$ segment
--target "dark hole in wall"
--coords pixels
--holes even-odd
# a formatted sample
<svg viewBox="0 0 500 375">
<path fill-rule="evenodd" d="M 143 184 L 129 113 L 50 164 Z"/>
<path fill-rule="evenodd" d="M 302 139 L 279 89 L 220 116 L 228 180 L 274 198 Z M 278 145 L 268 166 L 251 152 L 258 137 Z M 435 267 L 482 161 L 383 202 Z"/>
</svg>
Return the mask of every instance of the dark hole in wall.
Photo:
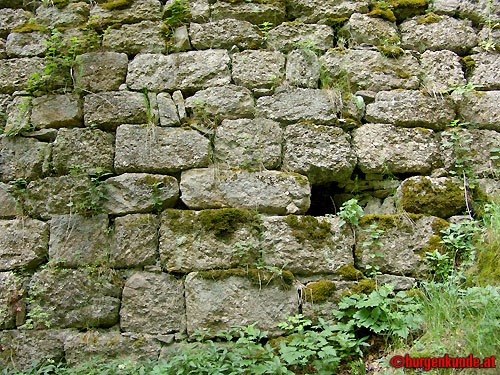
<svg viewBox="0 0 500 375">
<path fill-rule="evenodd" d="M 335 214 L 339 207 L 336 203 L 334 203 L 336 195 L 344 193 L 339 187 L 338 187 L 336 183 L 326 183 L 328 184 L 316 185 L 312 185 L 311 192 L 311 204 L 309 209 L 306 213 L 307 215 L 316 216 L 323 216 L 326 214 Z"/>
</svg>

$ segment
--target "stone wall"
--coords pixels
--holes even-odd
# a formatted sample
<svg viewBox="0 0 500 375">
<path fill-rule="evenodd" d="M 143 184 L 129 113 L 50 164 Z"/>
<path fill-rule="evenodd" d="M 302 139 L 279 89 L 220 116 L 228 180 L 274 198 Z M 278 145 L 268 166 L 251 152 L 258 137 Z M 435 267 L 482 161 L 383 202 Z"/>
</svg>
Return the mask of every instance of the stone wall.
<svg viewBox="0 0 500 375">
<path fill-rule="evenodd" d="M 300 312 L 312 317 L 326 316 L 342 293 L 369 291 L 376 283 L 390 283 L 403 290 L 428 272 L 424 253 L 440 247 L 440 231 L 467 208 L 461 170 L 474 177 L 483 193 L 498 194 L 500 131 L 500 4 L 498 0 L 371 1 L 367 0 L 190 0 L 185 2 L 152 0 L 76 1 L 3 0 L 0 14 L 0 190 L 0 365 L 28 366 L 34 358 L 65 358 L 70 364 L 99 356 L 159 359 L 175 343 L 201 329 L 213 331 L 254 323 L 278 336 L 277 322 Z M 345 224 L 335 215 L 342 203 L 355 196 L 366 211 L 357 226 Z M 376 280 L 368 278 L 376 268 Z"/>
</svg>

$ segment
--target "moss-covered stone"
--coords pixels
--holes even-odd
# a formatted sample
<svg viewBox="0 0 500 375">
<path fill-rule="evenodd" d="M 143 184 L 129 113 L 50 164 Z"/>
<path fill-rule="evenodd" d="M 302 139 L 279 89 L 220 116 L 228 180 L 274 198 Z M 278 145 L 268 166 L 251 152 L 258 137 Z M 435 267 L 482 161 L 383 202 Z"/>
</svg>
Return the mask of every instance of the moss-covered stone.
<svg viewBox="0 0 500 375">
<path fill-rule="evenodd" d="M 330 299 L 334 296 L 336 289 L 336 285 L 333 281 L 327 280 L 321 280 L 316 282 L 310 283 L 302 289 L 302 297 L 305 302 L 316 303 L 320 303 L 326 301 Z"/>
<path fill-rule="evenodd" d="M 476 62 L 474 58 L 471 56 L 467 56 L 463 57 L 460 57 L 459 59 L 466 76 L 468 76 L 473 71 L 476 66 Z"/>
<path fill-rule="evenodd" d="M 378 3 L 374 4 L 373 9 L 366 15 L 373 17 L 381 18 L 389 21 L 394 22 L 396 21 L 396 18 L 392 10 L 387 6 L 382 6 Z"/>
<path fill-rule="evenodd" d="M 209 209 L 203 210 L 199 213 L 198 218 L 199 221 L 206 230 L 213 232 L 216 237 L 224 237 L 229 236 L 237 230 L 242 225 L 249 224 L 258 231 L 259 229 L 259 222 L 257 214 L 247 210 L 232 208 L 224 208 L 220 209 Z"/>
<path fill-rule="evenodd" d="M 437 23 L 438 22 L 442 19 L 440 16 L 432 12 L 431 12 L 427 14 L 418 18 L 416 22 L 420 25 L 421 24 Z"/>
<path fill-rule="evenodd" d="M 289 271 L 283 271 L 275 272 L 254 268 L 235 268 L 233 269 L 211 270 L 198 272 L 198 276 L 204 279 L 217 281 L 218 280 L 223 280 L 233 276 L 246 278 L 251 281 L 251 283 L 257 286 L 262 287 L 272 283 L 278 283 L 284 289 L 288 289 L 292 286 L 295 279 L 293 274 Z"/>
<path fill-rule="evenodd" d="M 293 235 L 299 242 L 303 243 L 307 241 L 312 242 L 318 247 L 324 246 L 327 242 L 332 233 L 331 228 L 331 224 L 326 221 L 320 222 L 316 217 L 310 216 L 306 216 L 288 215 L 285 220 L 291 229 Z"/>
<path fill-rule="evenodd" d="M 12 32 L 19 33 L 28 33 L 32 32 L 37 31 L 48 33 L 49 31 L 45 26 L 38 24 L 33 21 L 29 21 L 29 22 L 21 26 L 15 27 L 12 31 Z"/>
<path fill-rule="evenodd" d="M 337 273 L 342 276 L 343 280 L 353 281 L 357 281 L 365 278 L 364 274 L 359 270 L 354 267 L 354 265 L 350 264 L 351 265 L 344 266 L 339 269 Z"/>
<path fill-rule="evenodd" d="M 108 10 L 122 9 L 127 7 L 131 5 L 132 4 L 134 0 L 112 0 L 107 2 L 99 4 L 98 5 Z"/>
<path fill-rule="evenodd" d="M 346 291 L 341 295 L 343 296 L 348 295 L 359 294 L 357 295 L 364 294 L 368 295 L 369 294 L 376 289 L 376 282 L 372 279 L 362 279 L 357 283 L 351 287 L 350 287 L 348 291 Z"/>
<path fill-rule="evenodd" d="M 181 234 L 191 234 L 195 229 L 196 211 L 181 210 L 173 209 L 167 209 L 163 211 L 168 217 L 168 220 L 165 220 L 164 225 L 167 225 L 171 230 Z"/>
</svg>

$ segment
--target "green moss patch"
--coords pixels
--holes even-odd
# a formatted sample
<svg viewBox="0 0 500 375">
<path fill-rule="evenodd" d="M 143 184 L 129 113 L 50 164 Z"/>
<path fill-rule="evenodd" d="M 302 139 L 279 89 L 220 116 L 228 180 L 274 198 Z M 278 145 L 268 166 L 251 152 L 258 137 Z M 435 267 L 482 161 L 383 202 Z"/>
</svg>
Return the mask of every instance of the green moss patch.
<svg viewBox="0 0 500 375">
<path fill-rule="evenodd" d="M 292 230 L 292 235 L 301 243 L 307 242 L 312 242 L 315 247 L 322 247 L 328 244 L 332 235 L 331 226 L 327 221 L 319 221 L 316 217 L 310 216 L 306 216 L 288 215 L 285 220 L 285 221 Z"/>
<path fill-rule="evenodd" d="M 438 15 L 432 12 L 418 18 L 416 22 L 418 23 L 416 24 L 425 24 L 436 23 L 440 21 L 441 21 L 442 18 Z"/>
<path fill-rule="evenodd" d="M 131 5 L 134 1 L 135 0 L 113 0 L 111 1 L 105 2 L 98 5 L 108 10 L 122 9 L 127 7 Z"/>
<path fill-rule="evenodd" d="M 376 289 L 376 284 L 374 280 L 372 279 L 365 279 L 361 280 L 350 288 L 349 287 L 349 291 L 344 292 L 341 296 L 357 294 L 359 295 L 364 294 L 368 295 L 369 294 Z"/>
<path fill-rule="evenodd" d="M 28 33 L 32 32 L 37 31 L 48 33 L 49 31 L 45 26 L 37 24 L 32 20 L 29 21 L 29 22 L 21 26 L 15 27 L 15 28 L 11 30 L 11 32 L 22 33 Z"/>
<path fill-rule="evenodd" d="M 210 209 L 199 211 L 198 219 L 202 226 L 208 231 L 213 232 L 216 237 L 224 237 L 232 235 L 233 233 L 243 225 L 249 225 L 259 231 L 259 220 L 256 214 L 247 210 L 232 208 L 224 208 L 222 209 Z"/>
<path fill-rule="evenodd" d="M 164 224 L 170 228 L 174 232 L 182 234 L 192 234 L 195 229 L 196 212 L 194 211 L 179 210 L 173 209 L 167 209 L 163 211 L 164 217 L 168 220 L 164 220 Z"/>
<path fill-rule="evenodd" d="M 353 281 L 357 281 L 365 278 L 364 274 L 359 270 L 354 267 L 355 266 L 350 264 L 342 267 L 336 272 L 340 275 L 341 275 L 344 280 Z"/>
<path fill-rule="evenodd" d="M 311 283 L 302 289 L 302 297 L 305 302 L 320 303 L 328 300 L 332 298 L 336 290 L 336 285 L 333 281 L 327 280 L 322 280 L 315 282 Z"/>
<path fill-rule="evenodd" d="M 198 276 L 204 279 L 217 281 L 226 279 L 233 276 L 245 278 L 249 280 L 254 285 L 261 287 L 274 283 L 278 283 L 283 289 L 288 289 L 292 286 L 295 279 L 293 274 L 289 271 L 272 272 L 265 270 L 253 268 L 237 268 L 233 269 L 215 270 L 202 271 L 198 272 Z"/>
<path fill-rule="evenodd" d="M 374 4 L 373 9 L 366 15 L 373 17 L 381 18 L 389 21 L 394 22 L 396 21 L 396 18 L 393 12 L 389 7 L 383 6 L 382 7 L 379 3 L 375 3 L 377 4 Z"/>
</svg>

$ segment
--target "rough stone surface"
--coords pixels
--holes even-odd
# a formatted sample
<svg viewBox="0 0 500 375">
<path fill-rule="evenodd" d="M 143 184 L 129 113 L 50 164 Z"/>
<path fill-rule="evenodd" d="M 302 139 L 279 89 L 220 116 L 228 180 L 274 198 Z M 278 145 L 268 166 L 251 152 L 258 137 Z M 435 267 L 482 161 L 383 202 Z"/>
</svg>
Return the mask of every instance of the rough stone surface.
<svg viewBox="0 0 500 375">
<path fill-rule="evenodd" d="M 42 328 L 49 323 L 52 328 L 65 328 L 69 327 L 80 328 L 110 327 L 118 323 L 121 291 L 120 280 L 110 275 L 94 273 L 89 269 L 60 269 L 56 270 L 46 269 L 34 274 L 29 286 L 29 295 L 33 297 L 33 302 L 28 305 L 28 311 L 36 308 L 41 309 L 49 315 L 45 318 L 35 319 L 34 324 L 37 329 Z"/>
<path fill-rule="evenodd" d="M 21 58 L 17 59 L 4 59 L 0 60 L 0 93 L 11 93 L 17 90 L 22 90 L 28 86 L 28 81 L 31 79 L 32 75 L 40 72 L 44 70 L 44 60 L 41 58 Z"/>
<path fill-rule="evenodd" d="M 48 169 L 48 163 L 50 155 L 50 145 L 44 142 L 40 142 L 35 139 L 20 137 L 5 137 L 0 140 L 0 180 L 7 181 L 19 178 L 23 178 L 29 180 L 39 178 L 46 174 Z"/>
<path fill-rule="evenodd" d="M 50 40 L 47 34 L 40 32 L 34 32 L 30 33 L 10 33 L 7 38 L 5 46 L 8 57 L 22 57 L 43 56 L 47 51 L 48 47 L 47 42 Z"/>
<path fill-rule="evenodd" d="M 197 330 L 210 329 L 212 332 L 229 328 L 235 325 L 245 326 L 258 321 L 257 327 L 263 330 L 276 331 L 276 324 L 285 320 L 286 316 L 293 316 L 298 313 L 297 302 L 297 293 L 295 289 L 283 290 L 275 282 L 268 285 L 254 285 L 246 278 L 231 276 L 222 280 L 203 279 L 198 273 L 190 273 L 185 281 L 187 328 L 188 334 L 192 334 Z"/>
<path fill-rule="evenodd" d="M 284 135 L 284 152 L 282 169 L 302 174 L 307 176 L 311 184 L 318 184 L 335 181 L 342 181 L 349 178 L 353 171 L 357 161 L 356 156 L 350 145 L 350 136 L 341 129 L 336 127 L 330 127 L 319 125 L 297 124 L 287 126 Z"/>
<path fill-rule="evenodd" d="M 420 91 L 415 91 L 404 90 L 400 91 L 385 91 L 377 93 L 374 103 L 368 104 L 366 111 L 366 120 L 372 122 L 389 123 L 401 126 L 410 127 L 420 126 L 437 130 L 443 130 L 455 117 L 455 110 L 453 102 L 448 97 L 436 97 L 427 95 Z"/>
<path fill-rule="evenodd" d="M 369 9 L 369 1 L 365 0 L 351 0 L 333 1 L 311 0 L 290 0 L 288 3 L 288 16 L 291 17 L 296 18 L 300 21 L 309 23 L 310 22 L 315 22 L 322 23 L 330 19 L 349 18 L 353 12 L 367 13 Z"/>
<path fill-rule="evenodd" d="M 285 22 L 276 27 L 268 32 L 267 37 L 268 46 L 272 49 L 286 53 L 301 46 L 324 52 L 325 51 L 333 46 L 334 34 L 332 28 L 326 25 L 304 24 L 297 22 Z"/>
<path fill-rule="evenodd" d="M 180 187 L 182 193 L 181 199 L 190 209 L 221 208 L 225 207 L 246 208 L 255 208 L 264 213 L 277 214 L 304 213 L 310 206 L 310 184 L 306 177 L 291 173 L 272 171 L 266 171 L 256 172 L 244 170 L 220 169 L 208 168 L 206 169 L 193 169 L 182 172 Z"/>
<path fill-rule="evenodd" d="M 208 0 L 191 0 L 186 4 L 189 9 L 189 13 L 193 22 L 197 22 L 201 23 L 206 22 L 211 18 L 211 12 L 210 5 Z M 168 5 L 172 3 L 175 0 L 168 0 L 164 9 L 168 9 Z"/>
<path fill-rule="evenodd" d="M 0 330 L 15 328 L 17 325 L 21 325 L 24 322 L 25 306 L 23 282 L 21 278 L 12 272 L 0 272 Z M 0 354 L 0 365 L 2 360 Z"/>
<path fill-rule="evenodd" d="M 284 76 L 285 56 L 281 53 L 276 51 L 250 50 L 232 55 L 232 75 L 234 82 L 238 85 L 244 86 L 250 89 L 259 88 L 270 88 L 274 86 L 282 80 Z"/>
<path fill-rule="evenodd" d="M 261 97 L 257 101 L 256 116 L 269 118 L 284 123 L 291 123 L 303 121 L 310 121 L 322 124 L 335 124 L 337 119 L 337 114 L 341 108 L 341 98 L 339 92 L 335 90 L 330 90 L 308 89 L 296 88 L 277 93 L 272 96 Z"/>
<path fill-rule="evenodd" d="M 375 275 L 375 279 L 378 285 L 388 285 L 392 287 L 394 291 L 407 290 L 412 289 L 416 283 L 417 279 L 410 277 L 401 276 L 393 275 Z"/>
<path fill-rule="evenodd" d="M 341 35 L 348 40 L 350 46 L 355 46 L 362 43 L 377 45 L 399 41 L 398 32 L 395 23 L 379 18 L 370 17 L 364 14 L 354 13 L 340 31 Z"/>
<path fill-rule="evenodd" d="M 1 38 L 0 39 L 0 59 L 3 59 L 7 58 L 7 54 L 5 48 L 6 40 Z"/>
<path fill-rule="evenodd" d="M 464 1 L 458 0 L 433 0 L 432 7 L 433 7 L 433 11 L 438 14 L 446 14 L 451 16 L 455 15 L 458 10 L 460 3 Z"/>
<path fill-rule="evenodd" d="M 106 180 L 102 186 L 104 197 L 103 207 L 109 214 L 120 215 L 131 213 L 138 213 L 159 210 L 169 207 L 173 207 L 177 201 L 179 194 L 179 189 L 177 181 L 174 177 L 141 173 L 125 173 L 116 177 L 112 177 Z"/>
<path fill-rule="evenodd" d="M 16 9 L 2 8 L 0 11 L 0 37 L 5 38 L 11 31 L 17 27 L 20 27 L 27 23 L 31 17 L 31 13 L 27 11 L 20 9 Z"/>
<path fill-rule="evenodd" d="M 56 7 L 51 4 L 46 4 L 37 8 L 35 21 L 43 26 L 60 27 L 72 27 L 83 24 L 88 20 L 89 14 L 89 4 L 83 1 L 73 3 L 63 8 Z"/>
<path fill-rule="evenodd" d="M 189 33 L 186 25 L 178 27 L 173 31 L 173 44 L 169 45 L 168 49 L 174 52 L 178 52 L 191 50 L 192 48 L 189 38 Z"/>
<path fill-rule="evenodd" d="M 157 96 L 157 101 L 159 113 L 159 122 L 161 126 L 175 126 L 180 124 L 180 121 L 178 112 L 177 107 L 171 97 L 169 93 L 159 93 Z"/>
<path fill-rule="evenodd" d="M 84 101 L 84 121 L 86 126 L 95 126 L 107 130 L 114 130 L 118 125 L 125 124 L 137 124 L 148 123 L 147 104 L 145 97 L 142 93 L 123 91 L 113 91 L 86 95 Z"/>
<path fill-rule="evenodd" d="M 317 56 L 313 51 L 304 49 L 298 49 L 290 52 L 287 57 L 286 70 L 286 79 L 289 84 L 296 86 L 308 88 L 317 88 L 320 75 L 320 64 Z"/>
<path fill-rule="evenodd" d="M 281 160 L 283 132 L 280 126 L 277 122 L 271 120 L 258 118 L 254 120 L 247 119 L 229 120 L 224 120 L 221 125 L 216 128 L 214 140 L 214 156 L 218 165 L 226 165 L 232 167 L 238 167 L 276 169 L 280 164 Z"/>
<path fill-rule="evenodd" d="M 64 267 L 77 267 L 91 265 L 99 265 L 106 262 L 109 251 L 107 247 L 109 242 L 106 234 L 106 230 L 108 226 L 108 218 L 106 214 L 100 214 L 90 217 L 74 214 L 72 215 L 54 215 L 50 222 L 49 260 Z"/>
<path fill-rule="evenodd" d="M 211 17 L 216 20 L 227 18 L 242 20 L 250 22 L 254 24 L 259 25 L 265 22 L 269 22 L 274 25 L 278 25 L 286 20 L 286 9 L 284 1 L 278 1 L 270 3 L 258 3 L 248 2 L 234 3 L 218 1 L 211 5 Z"/>
<path fill-rule="evenodd" d="M 245 117 L 253 117 L 255 112 L 254 101 L 250 91 L 246 88 L 233 85 L 228 86 L 212 87 L 199 91 L 194 95 L 186 99 L 185 104 L 186 109 L 192 112 L 195 118 L 211 118 L 220 119 L 224 118 L 229 119 L 235 119 Z"/>
<path fill-rule="evenodd" d="M 425 89 L 432 93 L 439 93 L 444 92 L 458 86 L 464 86 L 466 82 L 459 58 L 454 52 L 443 50 L 445 51 L 425 51 L 421 56 L 421 64 L 423 72 L 422 82 Z"/>
<path fill-rule="evenodd" d="M 189 29 L 190 40 L 193 47 L 198 50 L 224 48 L 230 49 L 235 44 L 238 48 L 245 49 L 257 49 L 262 47 L 265 43 L 265 39 L 259 32 L 259 28 L 249 22 L 233 19 L 222 19 L 222 20 L 200 24 L 196 23 L 191 23 Z"/>
<path fill-rule="evenodd" d="M 407 212 L 418 214 L 423 214 L 447 218 L 454 215 L 462 213 L 466 208 L 465 192 L 462 185 L 457 184 L 457 182 L 447 177 L 434 178 L 426 176 L 414 176 L 403 181 L 397 191 L 397 195 L 400 207 Z"/>
<path fill-rule="evenodd" d="M 336 272 L 342 267 L 354 262 L 352 251 L 354 240 L 351 229 L 347 226 L 340 227 L 340 219 L 334 218 L 290 215 L 286 217 L 272 216 L 263 218 L 263 232 L 262 237 L 263 261 L 267 265 L 285 269 L 297 274 L 332 274 Z"/>
<path fill-rule="evenodd" d="M 162 273 L 137 272 L 128 279 L 123 289 L 122 304 L 120 312 L 120 326 L 123 331 L 146 333 L 151 334 L 165 334 L 175 332 L 184 332 L 186 325 L 186 320 L 184 298 L 184 286 L 182 280 L 176 280 L 173 276 Z"/>
<path fill-rule="evenodd" d="M 139 362 L 147 360 L 157 360 L 158 358 L 161 346 L 159 342 L 152 337 L 140 335 L 126 335 L 116 331 L 93 330 L 82 333 L 76 333 L 68 336 L 64 343 L 65 358 L 70 366 L 75 366 L 80 364 L 98 359 L 113 360 L 118 360 L 124 363 L 135 362 Z"/>
<path fill-rule="evenodd" d="M 490 178 L 484 178 L 482 179 L 478 179 L 478 184 L 481 191 L 493 197 L 498 196 L 500 196 L 500 187 L 498 181 L 494 179 Z"/>
<path fill-rule="evenodd" d="M 378 51 L 364 49 L 357 50 L 349 50 L 344 53 L 340 51 L 328 51 L 320 59 L 320 64 L 329 75 L 327 79 L 337 81 L 342 91 L 347 91 L 354 92 L 361 90 L 379 91 L 403 88 L 404 89 L 417 89 L 419 86 L 419 80 L 420 68 L 417 59 L 408 52 L 397 58 L 388 58 Z"/>
<path fill-rule="evenodd" d="M 75 62 L 74 75 L 76 88 L 93 92 L 108 91 L 118 90 L 119 86 L 125 81 L 127 70 L 128 59 L 126 53 L 110 52 L 91 52 L 77 56 Z"/>
<path fill-rule="evenodd" d="M 161 19 L 162 15 L 161 10 L 161 3 L 156 0 L 137 0 L 130 3 L 130 5 L 126 7 L 120 7 L 109 10 L 97 4 L 90 10 L 90 19 L 97 19 L 106 24 L 119 24 L 135 23 L 147 20 L 153 20 L 153 21 Z"/>
<path fill-rule="evenodd" d="M 36 98 L 33 98 L 32 102 L 31 123 L 38 128 L 53 128 L 68 127 L 83 126 L 83 121 L 82 102 L 79 96 L 72 94 L 68 94 L 64 95 L 49 95 Z"/>
<path fill-rule="evenodd" d="M 6 122 L 4 131 L 5 135 L 10 136 L 20 134 L 22 131 L 30 128 L 30 115 L 32 104 L 31 97 L 17 96 L 13 98 L 12 102 L 7 105 L 6 112 Z"/>
<path fill-rule="evenodd" d="M 358 159 L 358 167 L 365 173 L 428 173 L 433 169 L 439 166 L 440 162 L 440 148 L 435 134 L 432 130 L 420 128 L 411 129 L 399 128 L 391 125 L 381 124 L 367 124 L 354 131 L 353 136 L 353 147 L 356 152 Z"/>
<path fill-rule="evenodd" d="M 18 213 L 17 208 L 17 202 L 15 198 L 12 193 L 13 187 L 10 185 L 0 182 L 0 218 L 11 218 L 15 217 Z"/>
<path fill-rule="evenodd" d="M 119 28 L 110 28 L 103 38 L 103 48 L 117 52 L 125 53 L 128 55 L 135 55 L 141 53 L 162 53 L 166 52 L 166 45 L 164 36 L 162 35 L 160 22 L 144 21 L 139 23 L 130 25 L 123 25 Z"/>
<path fill-rule="evenodd" d="M 172 173 L 187 169 L 207 166 L 209 162 L 209 140 L 194 130 L 175 128 L 164 128 L 152 126 L 145 127 L 134 125 L 123 125 L 117 128 L 116 143 L 115 169 L 118 173 L 133 172 Z"/>
<path fill-rule="evenodd" d="M 491 90 L 500 89 L 500 55 L 486 52 L 482 52 L 471 56 L 475 62 L 475 66 L 472 74 L 469 80 L 473 85 L 479 85 L 483 89 Z"/>
<path fill-rule="evenodd" d="M 421 16 L 410 20 L 404 21 L 400 26 L 402 48 L 409 49 L 413 49 L 422 52 L 426 50 L 440 50 L 447 49 L 462 55 L 476 45 L 478 41 L 476 33 L 468 20 L 459 20 L 443 15 L 437 17 L 435 22 L 427 22 L 425 16 Z"/>
<path fill-rule="evenodd" d="M 426 252 L 435 250 L 436 243 L 440 246 L 441 239 L 439 231 L 446 228 L 447 224 L 445 220 L 429 216 L 418 217 L 403 215 L 369 215 L 360 221 L 360 225 L 356 230 L 356 267 L 365 270 L 367 265 L 378 266 L 381 273 L 409 276 L 422 276 L 427 270 L 427 264 L 424 260 Z M 371 236 L 374 230 L 369 227 L 373 224 L 377 225 L 375 229 L 382 230 L 375 242 Z M 378 241 L 383 245 L 377 244 Z"/>
<path fill-rule="evenodd" d="M 23 267 L 28 268 L 34 268 L 43 262 L 47 258 L 49 231 L 48 225 L 40 220 L 29 219 L 4 220 L 0 220 L 0 270 L 4 271 Z"/>
<path fill-rule="evenodd" d="M 69 129 L 63 128 L 58 131 L 57 137 L 53 145 L 52 154 L 52 165 L 56 173 L 63 174 L 70 172 L 72 167 L 76 168 L 80 171 L 90 173 L 103 170 L 109 171 L 113 171 L 114 149 L 114 135 L 110 134 L 97 129 L 79 128 Z"/>
<path fill-rule="evenodd" d="M 460 15 L 468 18 L 472 19 L 474 23 L 483 23 L 489 18 L 497 16 L 500 14 L 500 5 L 497 1 L 481 0 L 463 0 L 459 2 L 458 10 Z"/>
<path fill-rule="evenodd" d="M 498 104 L 500 101 L 500 91 L 488 91 L 484 92 L 468 92 L 464 94 L 459 102 L 458 111 L 460 117 L 467 121 L 477 125 L 481 128 L 486 129 L 490 129 L 500 131 L 500 108 Z"/>
<path fill-rule="evenodd" d="M 217 86 L 229 84 L 231 80 L 229 66 L 230 62 L 230 58 L 226 50 L 209 50 L 207 51 L 195 51 L 183 52 L 169 55 L 149 54 L 142 54 L 138 55 L 130 62 L 127 77 L 127 83 L 130 88 L 134 90 L 141 90 L 146 89 L 154 92 L 179 89 L 182 90 L 194 90 L 206 88 L 212 86 Z"/>
<path fill-rule="evenodd" d="M 155 214 L 132 214 L 116 218 L 114 224 L 114 231 L 111 238 L 111 243 L 109 261 L 112 268 L 126 268 L 141 267 L 155 264 L 157 256 L 158 232 L 159 222 Z"/>
</svg>

